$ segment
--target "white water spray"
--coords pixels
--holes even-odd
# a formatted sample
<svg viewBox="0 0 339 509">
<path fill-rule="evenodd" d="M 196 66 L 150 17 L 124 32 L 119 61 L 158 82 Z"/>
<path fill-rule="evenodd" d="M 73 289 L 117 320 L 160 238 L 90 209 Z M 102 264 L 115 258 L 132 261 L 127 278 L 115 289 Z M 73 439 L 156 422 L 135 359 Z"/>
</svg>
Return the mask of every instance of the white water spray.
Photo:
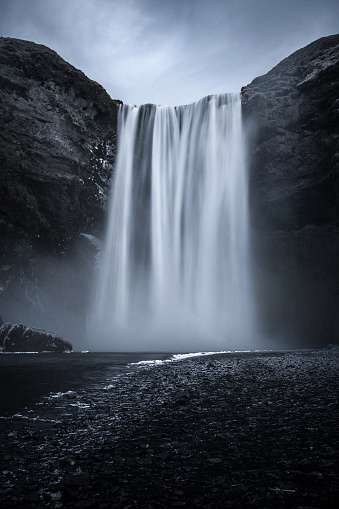
<svg viewBox="0 0 339 509">
<path fill-rule="evenodd" d="M 98 276 L 98 282 L 91 323 L 94 350 L 126 350 L 181 351 L 206 349 L 245 348 L 251 344 L 252 317 L 249 262 L 248 219 L 248 190 L 241 117 L 240 95 L 225 94 L 207 97 L 196 103 L 178 108 L 148 105 L 139 107 L 121 106 L 119 114 L 119 139 L 107 233 Z"/>
</svg>

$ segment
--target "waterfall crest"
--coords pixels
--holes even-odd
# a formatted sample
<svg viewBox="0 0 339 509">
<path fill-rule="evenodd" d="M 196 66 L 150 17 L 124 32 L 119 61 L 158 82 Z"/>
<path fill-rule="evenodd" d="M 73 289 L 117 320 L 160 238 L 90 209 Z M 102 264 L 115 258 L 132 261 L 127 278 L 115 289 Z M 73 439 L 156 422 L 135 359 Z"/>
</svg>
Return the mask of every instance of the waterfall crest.
<svg viewBox="0 0 339 509">
<path fill-rule="evenodd" d="M 224 94 L 215 96 L 209 96 L 194 104 L 177 107 L 146 105 L 139 107 L 122 105 L 119 112 L 117 161 L 112 186 L 112 193 L 106 238 L 101 258 L 91 323 L 94 348 L 105 350 L 159 350 L 172 351 L 240 348 L 249 347 L 252 321 L 249 261 L 248 206 L 248 185 L 241 117 L 240 94 Z"/>
</svg>

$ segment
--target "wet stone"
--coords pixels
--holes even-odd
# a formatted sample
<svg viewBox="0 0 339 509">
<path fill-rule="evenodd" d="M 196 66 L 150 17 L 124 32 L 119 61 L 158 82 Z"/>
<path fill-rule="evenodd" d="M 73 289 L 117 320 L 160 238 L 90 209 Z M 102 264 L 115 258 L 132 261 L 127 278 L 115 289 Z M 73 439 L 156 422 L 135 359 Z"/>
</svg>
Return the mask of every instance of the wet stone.
<svg viewBox="0 0 339 509">
<path fill-rule="evenodd" d="M 2 430 L 0 461 L 0 507 L 6 509 L 23 506 L 22 498 L 32 496 L 24 504 L 33 507 L 81 507 L 124 508 L 213 507 L 289 508 L 314 507 L 321 509 L 337 508 L 339 479 L 338 474 L 338 437 L 334 432 L 338 421 L 337 394 L 334 388 L 338 386 L 338 353 L 322 351 L 305 353 L 274 353 L 262 355 L 240 355 L 236 358 L 225 355 L 214 355 L 212 366 L 209 359 L 191 360 L 154 367 L 142 367 L 110 381 L 111 390 L 89 387 L 76 394 L 77 401 L 81 403 L 77 417 L 70 419 L 64 412 L 70 400 L 66 398 L 48 398 L 22 418 L 23 426 L 17 436 L 7 434 L 17 431 L 15 419 L 0 420 Z M 173 405 L 173 399 L 180 393 L 189 404 L 180 407 L 180 413 Z M 55 421 L 52 427 L 45 426 L 49 418 Z M 232 387 L 226 375 L 232 370 Z M 141 387 L 146 387 L 141 397 L 138 393 Z"/>
</svg>

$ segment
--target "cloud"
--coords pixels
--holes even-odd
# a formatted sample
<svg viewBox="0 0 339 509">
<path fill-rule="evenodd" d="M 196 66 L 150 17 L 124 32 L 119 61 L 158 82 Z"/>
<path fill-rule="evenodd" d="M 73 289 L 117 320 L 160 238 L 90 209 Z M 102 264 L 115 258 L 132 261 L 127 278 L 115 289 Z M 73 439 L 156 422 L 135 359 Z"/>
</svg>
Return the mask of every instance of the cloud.
<svg viewBox="0 0 339 509">
<path fill-rule="evenodd" d="M 114 98 L 120 98 L 125 102 L 138 104 L 148 102 L 179 104 L 191 102 L 211 93 L 237 91 L 257 76 L 266 72 L 283 58 L 316 38 L 334 33 L 339 25 L 339 3 L 335 0 L 283 0 L 57 0 L 0 0 L 0 35 L 32 40 L 48 46 L 58 52 L 63 58 L 82 70 L 91 78 L 101 83 Z"/>
</svg>

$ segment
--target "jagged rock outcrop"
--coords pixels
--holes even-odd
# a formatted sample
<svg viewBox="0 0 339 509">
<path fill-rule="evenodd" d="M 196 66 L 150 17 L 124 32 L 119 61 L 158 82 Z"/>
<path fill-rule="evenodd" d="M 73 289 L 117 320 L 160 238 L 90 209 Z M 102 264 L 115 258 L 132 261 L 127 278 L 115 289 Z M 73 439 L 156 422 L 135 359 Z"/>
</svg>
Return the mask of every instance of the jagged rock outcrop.
<svg viewBox="0 0 339 509">
<path fill-rule="evenodd" d="M 243 113 L 250 142 L 249 160 L 250 164 L 250 190 L 256 274 L 256 286 L 261 318 L 268 334 L 295 339 L 297 343 L 310 346 L 329 343 L 337 338 L 339 333 L 339 134 L 339 34 L 318 40 L 288 57 L 265 75 L 258 78 L 242 90 Z"/>
<path fill-rule="evenodd" d="M 102 210 L 115 156 L 117 101 L 113 101 L 100 85 L 90 80 L 81 72 L 64 61 L 53 51 L 43 46 L 20 40 L 0 38 L 0 108 L 1 127 L 0 131 L 1 195 L 1 235 L 20 237 L 35 246 L 43 244 L 49 249 L 58 250 L 60 244 L 64 246 L 68 239 L 82 232 L 96 235 L 102 229 L 103 219 Z"/>
<path fill-rule="evenodd" d="M 79 234 L 101 235 L 105 222 L 106 197 L 115 159 L 117 108 L 120 101 L 113 101 L 98 83 L 92 81 L 45 46 L 26 41 L 7 38 L 0 38 L 0 236 L 1 240 L 0 261 L 0 307 L 4 316 L 15 321 L 26 318 L 21 314 L 27 312 L 27 318 L 33 314 L 41 326 L 50 326 L 51 315 L 61 306 L 73 315 L 85 305 L 84 296 L 88 290 L 85 283 L 90 279 L 89 266 L 80 267 L 74 253 L 92 249 Z M 12 310 L 10 302 L 15 302 L 17 312 Z M 74 279 L 82 282 L 73 287 Z M 56 294 L 52 296 L 48 287 Z M 71 283 L 66 288 L 64 282 Z"/>
<path fill-rule="evenodd" d="M 12 324 L 8 322 L 4 324 L 0 327 L 0 346 L 4 352 L 45 352 L 60 353 L 71 352 L 73 348 L 71 343 L 56 335 L 49 331 L 48 331 L 26 326 L 22 324 Z"/>
</svg>

